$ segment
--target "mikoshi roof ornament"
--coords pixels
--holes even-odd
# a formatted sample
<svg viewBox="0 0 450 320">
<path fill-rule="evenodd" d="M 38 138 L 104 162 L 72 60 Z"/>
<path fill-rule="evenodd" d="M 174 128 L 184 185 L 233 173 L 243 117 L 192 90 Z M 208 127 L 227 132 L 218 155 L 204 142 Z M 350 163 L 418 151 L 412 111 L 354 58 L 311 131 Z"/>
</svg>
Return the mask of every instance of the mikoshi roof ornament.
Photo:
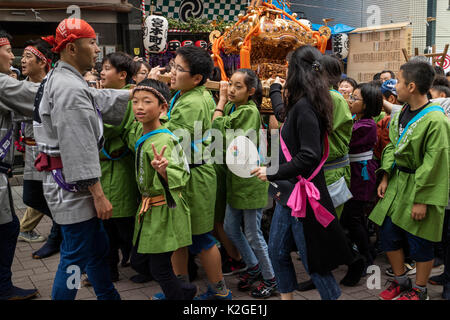
<svg viewBox="0 0 450 320">
<path fill-rule="evenodd" d="M 238 14 L 238 20 L 234 26 L 226 28 L 225 32 L 221 34 L 217 31 L 213 31 L 210 35 L 210 41 L 213 42 L 212 55 L 215 65 L 220 68 L 222 80 L 228 80 L 223 61 L 220 55 L 221 51 L 227 54 L 240 54 L 240 68 L 249 68 L 255 70 L 261 80 L 265 80 L 277 76 L 285 77 L 286 65 L 286 57 L 288 53 L 303 45 L 311 45 L 316 47 L 324 54 L 331 34 L 330 29 L 326 26 L 319 31 L 313 31 L 310 26 L 299 21 L 296 13 L 291 14 L 285 11 L 290 5 L 284 0 L 277 0 L 278 7 L 274 5 L 272 0 L 252 0 L 246 14 Z M 263 101 L 262 110 L 265 106 L 271 109 L 270 102 Z"/>
</svg>

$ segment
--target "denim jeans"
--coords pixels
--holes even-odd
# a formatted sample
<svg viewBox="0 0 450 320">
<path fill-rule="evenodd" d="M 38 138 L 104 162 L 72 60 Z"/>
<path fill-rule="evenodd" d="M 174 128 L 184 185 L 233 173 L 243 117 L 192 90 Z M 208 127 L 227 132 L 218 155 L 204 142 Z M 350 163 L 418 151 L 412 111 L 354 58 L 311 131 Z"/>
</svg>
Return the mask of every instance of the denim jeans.
<svg viewBox="0 0 450 320">
<path fill-rule="evenodd" d="M 298 289 L 297 277 L 291 257 L 291 248 L 296 245 L 305 269 L 308 273 L 307 256 L 306 247 L 303 229 L 303 224 L 294 217 L 291 216 L 291 209 L 283 206 L 277 203 L 275 209 L 271 224 L 269 238 L 269 253 L 276 276 L 279 293 L 289 293 Z M 330 271 L 327 275 L 322 275 L 315 273 L 309 274 L 323 300 L 335 300 L 340 296 L 341 292 L 340 288 Z"/>
<path fill-rule="evenodd" d="M 12 210 L 12 216 L 13 220 L 8 223 L 0 225 L 0 297 L 7 292 L 12 288 L 12 284 L 11 277 L 12 275 L 11 268 L 13 261 L 17 240 L 19 234 L 20 224 L 17 217 Z"/>
<path fill-rule="evenodd" d="M 52 292 L 52 300 L 74 300 L 77 292 L 77 287 L 68 285 L 75 283 L 77 279 L 73 279 L 73 275 L 78 275 L 68 267 L 73 266 L 78 267 L 78 273 L 80 277 L 83 271 L 85 271 L 95 291 L 98 300 L 120 300 L 120 297 L 111 281 L 109 267 L 106 260 L 109 250 L 109 246 L 108 237 L 103 227 L 102 221 L 95 217 L 89 220 L 75 224 L 65 225 L 61 225 L 63 240 L 61 244 L 60 257 L 60 262 L 55 277 Z"/>
<path fill-rule="evenodd" d="M 259 263 L 262 275 L 265 280 L 274 279 L 274 274 L 272 264 L 269 258 L 268 247 L 262 233 L 261 226 L 262 213 L 263 209 L 252 209 L 242 210 L 233 208 L 227 203 L 224 224 L 224 229 L 227 235 L 239 251 L 244 261 L 249 268 L 253 267 Z M 245 236 L 241 229 L 243 221 Z"/>
</svg>

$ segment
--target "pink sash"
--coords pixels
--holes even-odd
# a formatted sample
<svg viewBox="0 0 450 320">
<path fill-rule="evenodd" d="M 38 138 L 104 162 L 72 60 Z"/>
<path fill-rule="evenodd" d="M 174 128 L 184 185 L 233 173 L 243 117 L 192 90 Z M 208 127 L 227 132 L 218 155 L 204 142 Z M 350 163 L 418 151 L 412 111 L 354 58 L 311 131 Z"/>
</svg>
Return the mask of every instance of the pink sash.
<svg viewBox="0 0 450 320">
<path fill-rule="evenodd" d="M 297 176 L 298 181 L 295 186 L 286 205 L 292 209 L 291 215 L 298 218 L 304 218 L 306 215 L 306 210 L 307 200 L 308 200 L 314 212 L 316 220 L 326 228 L 331 223 L 335 217 L 317 201 L 320 200 L 320 192 L 311 181 L 318 173 L 327 159 L 329 154 L 329 145 L 327 132 L 325 135 L 324 141 L 325 143 L 325 153 L 319 165 L 308 179 L 303 178 L 301 175 Z M 282 150 L 285 157 L 289 163 L 292 159 L 290 152 L 285 144 L 280 131 L 280 141 Z"/>
</svg>

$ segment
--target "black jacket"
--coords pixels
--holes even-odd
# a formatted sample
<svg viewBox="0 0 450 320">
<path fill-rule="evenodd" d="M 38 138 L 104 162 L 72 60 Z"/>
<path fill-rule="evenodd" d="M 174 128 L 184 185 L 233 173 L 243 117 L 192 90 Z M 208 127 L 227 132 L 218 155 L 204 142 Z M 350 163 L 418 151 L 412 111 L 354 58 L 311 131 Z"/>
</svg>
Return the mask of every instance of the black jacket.
<svg viewBox="0 0 450 320">
<path fill-rule="evenodd" d="M 325 129 L 317 112 L 305 96 L 295 104 L 286 116 L 281 133 L 283 139 L 292 157 L 291 161 L 287 162 L 280 147 L 279 171 L 275 174 L 266 176 L 269 181 L 280 180 L 288 180 L 295 183 L 298 175 L 308 178 L 318 166 L 323 155 L 323 142 Z M 323 274 L 336 268 L 342 264 L 350 264 L 354 257 L 349 243 L 340 225 L 331 199 L 327 188 L 323 168 L 312 181 L 320 193 L 321 197 L 319 202 L 331 213 L 336 217 L 325 229 L 316 219 L 313 211 L 308 202 L 306 216 L 300 219 L 303 224 L 306 244 L 309 272 Z M 280 119 L 280 114 L 284 108 L 281 95 L 281 86 L 274 83 L 271 87 L 270 96 L 275 115 Z"/>
</svg>

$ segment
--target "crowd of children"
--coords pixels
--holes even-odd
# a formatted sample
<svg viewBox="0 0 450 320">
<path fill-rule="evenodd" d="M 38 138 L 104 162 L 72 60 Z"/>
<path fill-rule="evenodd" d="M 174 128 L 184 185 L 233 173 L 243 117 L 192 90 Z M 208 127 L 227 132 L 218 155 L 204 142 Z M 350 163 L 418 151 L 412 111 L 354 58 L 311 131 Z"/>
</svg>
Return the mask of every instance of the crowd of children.
<svg viewBox="0 0 450 320">
<path fill-rule="evenodd" d="M 450 82 L 426 61 L 414 59 L 402 65 L 398 74 L 385 69 L 365 84 L 344 76 L 340 59 L 322 54 L 313 46 L 302 46 L 288 55 L 286 78 L 272 78 L 269 95 L 274 113 L 268 121 L 259 114 L 263 95 L 261 81 L 252 69 L 238 69 L 220 84 L 220 93 L 213 96 L 205 86 L 207 79 L 213 78 L 213 61 L 205 49 L 192 46 L 180 47 L 170 65 L 151 68 L 146 62 L 122 52 L 111 53 L 104 57 L 99 71 L 94 68 L 98 52 L 95 30 L 81 19 L 77 27 L 68 27 L 68 20 L 63 20 L 53 36 L 29 42 L 23 53 L 22 74 L 28 77 L 22 83 L 8 76 L 12 55 L 9 35 L 0 32 L 1 183 L 0 188 L 0 299 L 23 299 L 35 296 L 37 291 L 14 287 L 11 282 L 11 265 L 19 231 L 8 181 L 12 160 L 6 142 L 12 140 L 13 123 L 22 123 L 17 146 L 25 144 L 24 203 L 29 207 L 21 223 L 20 236 L 25 241 L 43 241 L 33 230 L 44 213 L 54 219 L 51 234 L 42 248 L 32 255 L 42 259 L 59 251 L 61 257 L 53 286 L 52 299 L 74 299 L 78 288 L 67 288 L 68 266 L 76 265 L 86 274 L 85 285 L 93 285 L 98 299 L 121 299 L 113 283 L 119 279 L 118 265 L 130 266 L 139 273 L 130 280 L 137 282 L 157 281 L 163 291 L 153 296 L 154 300 L 231 300 L 232 295 L 224 276 L 238 273 L 238 288 L 256 298 L 267 298 L 279 293 L 284 300 L 292 299 L 294 290 L 318 289 L 322 299 L 337 300 L 342 292 L 331 271 L 345 264 L 349 269 L 340 283 L 346 286 L 356 286 L 379 252 L 385 252 L 391 266 L 392 282 L 380 295 L 381 300 L 427 300 L 427 282 L 443 285 L 443 298 L 450 299 L 449 231 Z M 225 165 L 226 144 L 237 134 L 245 136 L 266 127 L 279 131 L 279 157 L 278 162 L 253 168 L 250 179 L 238 176 Z M 207 291 L 200 294 L 192 281 L 191 265 L 195 256 L 205 271 L 208 283 Z M 311 280 L 298 284 L 291 258 L 291 251 L 298 252 Z M 267 242 L 261 226 L 265 211 L 272 203 L 269 194 L 274 198 L 274 213 Z M 220 132 L 223 148 L 220 155 L 210 151 L 217 140 L 210 135 L 213 130 Z M 438 257 L 445 265 L 444 274 L 430 278 L 430 273 Z M 407 276 L 412 272 L 404 264 L 414 260 L 416 273 L 415 283 Z M 160 74 L 170 74 L 170 84 L 159 82 Z M 376 242 L 371 239 L 371 228 L 375 230 Z M 257 136 L 256 146 L 266 143 Z M 278 166 L 277 173 L 270 170 L 271 166 Z"/>
</svg>

